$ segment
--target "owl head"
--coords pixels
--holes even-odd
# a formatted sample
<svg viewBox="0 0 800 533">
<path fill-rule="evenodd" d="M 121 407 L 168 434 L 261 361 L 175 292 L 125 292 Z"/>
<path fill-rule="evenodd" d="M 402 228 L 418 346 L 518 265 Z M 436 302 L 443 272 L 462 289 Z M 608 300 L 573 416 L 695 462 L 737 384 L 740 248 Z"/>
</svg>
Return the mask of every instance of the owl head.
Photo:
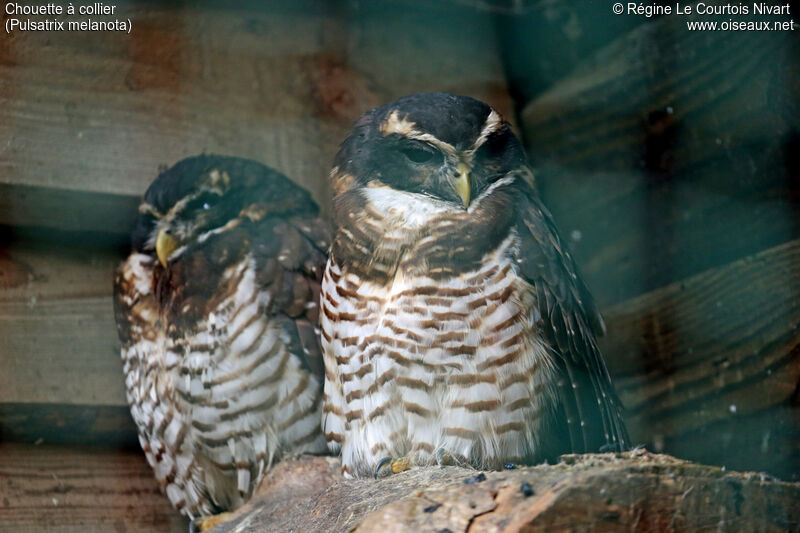
<svg viewBox="0 0 800 533">
<path fill-rule="evenodd" d="M 143 200 L 132 236 L 133 251 L 148 254 L 156 254 L 161 265 L 165 267 L 185 254 L 187 250 L 207 242 L 216 235 L 243 228 L 267 215 L 282 216 L 305 213 L 316 214 L 317 208 L 307 191 L 297 186 L 277 171 L 251 160 L 213 155 L 202 155 L 185 159 L 161 173 L 148 189 Z"/>
<path fill-rule="evenodd" d="M 421 93 L 405 97 L 367 112 L 356 124 L 352 133 L 344 142 L 336 158 L 332 175 L 333 190 L 339 195 L 361 189 L 393 191 L 452 208 L 465 210 L 495 182 L 514 170 L 525 167 L 525 155 L 521 144 L 506 121 L 490 106 L 473 98 L 443 93 Z"/>
</svg>

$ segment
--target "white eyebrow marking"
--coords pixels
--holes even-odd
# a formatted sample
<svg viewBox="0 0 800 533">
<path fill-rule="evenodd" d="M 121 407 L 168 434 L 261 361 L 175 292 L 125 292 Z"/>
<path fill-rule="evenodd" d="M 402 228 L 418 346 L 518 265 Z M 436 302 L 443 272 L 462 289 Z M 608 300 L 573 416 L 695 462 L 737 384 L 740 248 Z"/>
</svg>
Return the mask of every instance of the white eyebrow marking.
<svg viewBox="0 0 800 533">
<path fill-rule="evenodd" d="M 455 147 L 448 143 L 440 140 L 432 135 L 415 129 L 415 123 L 407 119 L 407 116 L 400 118 L 398 110 L 394 110 L 380 125 L 380 131 L 385 136 L 395 133 L 407 138 L 426 142 L 438 148 L 444 152 L 452 155 L 457 153 Z"/>
<path fill-rule="evenodd" d="M 395 133 L 406 136 L 416 131 L 414 130 L 415 122 L 409 121 L 406 117 L 400 118 L 399 115 L 398 110 L 395 109 L 380 125 L 380 131 L 385 136 Z"/>
<path fill-rule="evenodd" d="M 150 214 L 157 218 L 162 218 L 164 215 L 160 212 L 151 204 L 146 202 L 142 202 L 137 209 L 140 214 Z"/>
<path fill-rule="evenodd" d="M 487 139 L 490 135 L 499 129 L 503 123 L 502 118 L 493 108 L 485 120 L 481 133 L 473 145 L 472 150 L 473 151 L 477 150 Z"/>
</svg>

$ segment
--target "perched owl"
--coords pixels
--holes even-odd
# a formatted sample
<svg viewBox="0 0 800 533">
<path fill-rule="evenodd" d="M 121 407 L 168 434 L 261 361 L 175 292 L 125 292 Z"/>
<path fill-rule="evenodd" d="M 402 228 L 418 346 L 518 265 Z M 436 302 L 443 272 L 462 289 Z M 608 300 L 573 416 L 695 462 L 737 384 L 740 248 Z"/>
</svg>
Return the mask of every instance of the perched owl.
<svg viewBox="0 0 800 533">
<path fill-rule="evenodd" d="M 353 476 L 376 475 L 388 464 L 395 473 L 411 466 L 448 462 L 482 468 L 498 468 L 507 463 L 530 463 L 556 457 L 559 453 L 623 449 L 629 441 L 616 396 L 595 339 L 605 326 L 546 208 L 536 196 L 522 146 L 502 117 L 487 105 L 471 98 L 438 93 L 408 96 L 364 114 L 341 147 L 331 174 L 334 191 L 334 240 L 322 283 L 321 326 L 325 372 L 323 429 L 331 451 L 341 451 L 344 474 Z"/>
<path fill-rule="evenodd" d="M 175 507 L 191 519 L 234 509 L 249 497 L 274 459 L 280 455 L 325 451 L 325 442 L 320 430 L 322 362 L 315 327 L 320 280 L 329 244 L 329 232 L 309 194 L 277 172 L 255 162 L 231 157 L 199 156 L 184 160 L 159 175 L 145 194 L 132 237 L 133 252 L 119 268 L 115 278 L 115 313 L 122 350 L 127 395 L 142 447 L 158 481 Z"/>
</svg>

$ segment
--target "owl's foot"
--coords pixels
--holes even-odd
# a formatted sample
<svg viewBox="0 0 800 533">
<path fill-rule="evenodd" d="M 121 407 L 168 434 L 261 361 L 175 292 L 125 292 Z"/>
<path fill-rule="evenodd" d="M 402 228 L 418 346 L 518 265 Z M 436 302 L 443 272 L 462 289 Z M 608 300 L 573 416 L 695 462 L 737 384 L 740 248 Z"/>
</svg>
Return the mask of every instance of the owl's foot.
<svg viewBox="0 0 800 533">
<path fill-rule="evenodd" d="M 384 466 L 390 463 L 391 472 L 395 474 L 405 471 L 410 469 L 412 465 L 410 459 L 406 456 L 394 460 L 392 457 L 385 457 L 379 460 L 373 473 L 376 480 Z"/>
<path fill-rule="evenodd" d="M 457 454 L 454 454 L 443 448 L 439 448 L 436 453 L 437 465 L 441 467 L 451 465 L 449 466 L 469 467 L 469 462 L 465 457 Z"/>
<path fill-rule="evenodd" d="M 200 517 L 192 521 L 189 528 L 190 533 L 197 533 L 211 530 L 213 528 L 226 522 L 232 518 L 232 513 L 228 512 L 224 512 L 219 514 L 204 517 Z"/>
<path fill-rule="evenodd" d="M 443 448 L 439 448 L 437 451 L 437 464 L 441 467 L 447 465 L 452 465 L 454 462 L 452 455 L 448 451 Z"/>
</svg>

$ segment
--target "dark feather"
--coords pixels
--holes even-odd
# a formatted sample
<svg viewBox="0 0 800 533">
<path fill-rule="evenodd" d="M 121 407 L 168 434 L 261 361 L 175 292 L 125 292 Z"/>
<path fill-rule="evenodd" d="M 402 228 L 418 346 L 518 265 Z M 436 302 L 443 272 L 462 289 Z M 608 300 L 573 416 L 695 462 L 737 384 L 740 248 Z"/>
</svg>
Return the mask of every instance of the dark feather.
<svg viewBox="0 0 800 533">
<path fill-rule="evenodd" d="M 604 334 L 605 326 L 592 298 L 578 272 L 575 264 L 560 238 L 551 216 L 529 185 L 522 180 L 517 181 L 520 222 L 516 226 L 521 242 L 516 258 L 520 273 L 533 287 L 537 302 L 541 331 L 551 348 L 559 371 L 559 404 L 555 412 L 556 422 L 560 427 L 549 446 L 559 453 L 607 450 L 623 450 L 629 448 L 629 439 L 622 416 L 622 410 L 596 342 L 596 336 Z"/>
</svg>

